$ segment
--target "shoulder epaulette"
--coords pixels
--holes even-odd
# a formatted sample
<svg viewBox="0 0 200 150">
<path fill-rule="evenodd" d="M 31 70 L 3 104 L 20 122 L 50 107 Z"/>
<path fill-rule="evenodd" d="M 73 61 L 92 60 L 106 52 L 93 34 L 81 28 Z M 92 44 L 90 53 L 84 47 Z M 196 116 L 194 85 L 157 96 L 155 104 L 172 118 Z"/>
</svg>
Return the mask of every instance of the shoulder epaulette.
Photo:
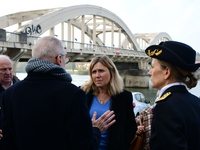
<svg viewBox="0 0 200 150">
<path fill-rule="evenodd" d="M 165 93 L 162 97 L 155 101 L 156 102 L 163 100 L 168 97 L 171 93 L 172 92 L 167 92 L 169 93 Z"/>
</svg>

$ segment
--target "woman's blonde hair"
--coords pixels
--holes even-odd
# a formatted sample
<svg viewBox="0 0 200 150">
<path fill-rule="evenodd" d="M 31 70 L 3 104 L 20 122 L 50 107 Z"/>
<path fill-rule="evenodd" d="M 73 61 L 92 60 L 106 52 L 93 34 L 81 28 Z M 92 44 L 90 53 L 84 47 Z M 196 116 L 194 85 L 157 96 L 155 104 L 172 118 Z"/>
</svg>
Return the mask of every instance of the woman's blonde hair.
<svg viewBox="0 0 200 150">
<path fill-rule="evenodd" d="M 177 82 L 181 82 L 183 83 L 190 89 L 196 86 L 197 85 L 197 81 L 199 81 L 193 76 L 192 72 L 191 72 L 187 70 L 182 69 L 169 63 L 162 60 L 160 60 L 158 59 L 159 62 L 162 68 L 165 69 L 167 67 L 171 69 L 171 73 L 173 74 L 174 78 Z"/>
<path fill-rule="evenodd" d="M 98 88 L 96 86 L 93 81 L 92 76 L 92 70 L 95 64 L 97 64 L 99 62 L 106 67 L 107 67 L 111 75 L 110 81 L 109 83 L 108 94 L 113 96 L 114 95 L 121 93 L 123 91 L 124 85 L 123 81 L 120 75 L 119 74 L 117 69 L 115 65 L 110 58 L 105 55 L 100 55 L 93 58 L 90 63 L 89 72 L 90 77 L 89 81 L 82 85 L 81 88 L 82 89 L 87 93 L 91 91 L 92 90 L 94 95 L 97 95 L 99 92 Z"/>
</svg>

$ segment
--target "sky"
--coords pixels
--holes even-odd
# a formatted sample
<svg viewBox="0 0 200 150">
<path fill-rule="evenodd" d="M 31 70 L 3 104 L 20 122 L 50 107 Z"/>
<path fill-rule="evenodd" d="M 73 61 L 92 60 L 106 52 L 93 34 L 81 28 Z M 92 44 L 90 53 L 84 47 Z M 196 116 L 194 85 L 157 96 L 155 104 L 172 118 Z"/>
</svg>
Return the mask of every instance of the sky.
<svg viewBox="0 0 200 150">
<path fill-rule="evenodd" d="M 187 44 L 200 53 L 200 0 L 58 0 L 52 1 L 48 0 L 34 0 L 30 1 L 26 0 L 4 0 L 0 7 L 0 16 L 2 16 L 19 12 L 26 11 L 45 9 L 55 8 L 60 7 L 70 7 L 68 6 L 87 4 L 99 6 L 109 10 L 114 13 L 124 21 L 124 22 L 132 32 L 133 34 L 138 33 L 153 33 L 164 32 L 168 33 L 173 40 L 182 42 Z"/>
</svg>

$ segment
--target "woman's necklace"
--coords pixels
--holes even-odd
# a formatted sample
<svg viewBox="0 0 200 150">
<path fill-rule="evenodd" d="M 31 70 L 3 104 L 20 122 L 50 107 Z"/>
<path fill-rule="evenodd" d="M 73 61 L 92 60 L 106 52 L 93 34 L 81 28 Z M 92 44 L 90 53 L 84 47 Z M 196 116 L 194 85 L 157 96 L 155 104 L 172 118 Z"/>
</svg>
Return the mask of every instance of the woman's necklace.
<svg viewBox="0 0 200 150">
<path fill-rule="evenodd" d="M 97 97 L 97 98 L 100 103 L 100 104 L 104 105 L 108 99 L 109 96 L 106 94 L 99 94 Z"/>
<path fill-rule="evenodd" d="M 100 104 L 104 105 L 104 101 L 103 100 L 99 100 Z"/>
</svg>

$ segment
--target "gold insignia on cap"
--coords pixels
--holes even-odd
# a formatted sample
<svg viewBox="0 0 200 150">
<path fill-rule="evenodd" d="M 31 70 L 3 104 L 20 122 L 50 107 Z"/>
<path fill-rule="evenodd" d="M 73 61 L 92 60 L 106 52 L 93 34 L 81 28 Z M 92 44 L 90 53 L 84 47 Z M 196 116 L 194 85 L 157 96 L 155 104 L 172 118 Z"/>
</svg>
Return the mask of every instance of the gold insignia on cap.
<svg viewBox="0 0 200 150">
<path fill-rule="evenodd" d="M 152 51 L 150 50 L 148 50 L 147 55 L 151 57 L 151 56 L 156 55 L 157 56 L 161 54 L 162 52 L 162 50 L 156 49 Z"/>
<path fill-rule="evenodd" d="M 155 101 L 156 102 L 163 100 L 168 97 L 171 93 L 172 92 L 167 92 L 169 93 L 165 93 L 162 97 Z"/>
</svg>

